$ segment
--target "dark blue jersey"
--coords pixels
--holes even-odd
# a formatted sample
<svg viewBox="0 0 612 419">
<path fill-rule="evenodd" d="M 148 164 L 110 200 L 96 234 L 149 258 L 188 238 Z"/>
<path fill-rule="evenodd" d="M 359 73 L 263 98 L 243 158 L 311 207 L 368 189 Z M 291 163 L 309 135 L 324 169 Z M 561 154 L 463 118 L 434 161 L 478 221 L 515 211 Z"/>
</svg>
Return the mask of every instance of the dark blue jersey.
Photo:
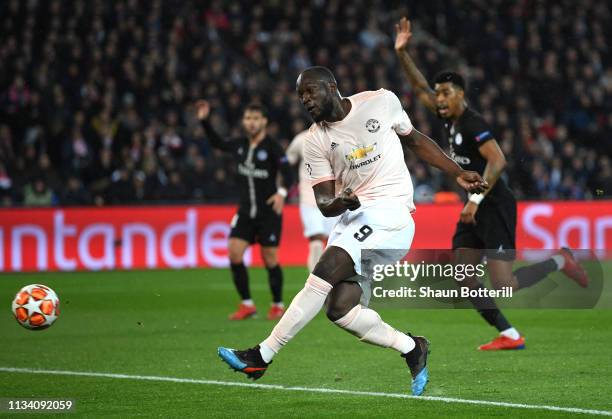
<svg viewBox="0 0 612 419">
<path fill-rule="evenodd" d="M 463 169 L 477 172 L 483 176 L 487 161 L 479 152 L 479 148 L 488 141 L 496 139 L 491 128 L 480 114 L 470 108 L 466 108 L 462 115 L 456 121 L 444 120 L 444 123 L 446 139 L 449 143 L 451 156 Z M 514 197 L 502 175 L 499 179 L 498 179 L 493 188 L 488 194 L 488 197 L 496 197 L 500 198 L 509 197 Z"/>
<path fill-rule="evenodd" d="M 267 136 L 255 146 L 251 145 L 247 137 L 242 137 L 223 139 L 212 127 L 208 121 L 204 121 L 202 124 L 213 147 L 217 148 L 233 155 L 236 163 L 237 184 L 239 189 L 239 213 L 252 218 L 272 212 L 272 207 L 266 203 L 269 197 L 277 192 L 277 177 L 280 172 L 283 186 L 288 189 L 293 181 L 292 169 L 282 148 L 278 142 Z"/>
</svg>

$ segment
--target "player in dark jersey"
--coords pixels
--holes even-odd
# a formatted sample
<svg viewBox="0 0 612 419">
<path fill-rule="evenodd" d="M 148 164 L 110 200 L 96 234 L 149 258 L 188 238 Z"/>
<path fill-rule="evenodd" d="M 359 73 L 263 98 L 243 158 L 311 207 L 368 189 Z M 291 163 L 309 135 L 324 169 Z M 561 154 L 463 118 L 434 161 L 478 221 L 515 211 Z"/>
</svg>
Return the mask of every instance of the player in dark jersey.
<svg viewBox="0 0 612 419">
<path fill-rule="evenodd" d="M 512 271 L 515 254 L 516 200 L 501 175 L 506 165 L 505 157 L 496 140 L 493 132 L 482 116 L 467 105 L 464 95 L 465 85 L 463 77 L 453 72 L 441 72 L 434 79 L 434 89 L 432 89 L 407 52 L 406 47 L 412 35 L 409 20 L 402 18 L 396 28 L 397 35 L 395 49 L 404 72 L 421 103 L 444 121 L 445 133 L 450 146 L 451 156 L 463 169 L 479 172 L 490 187 L 484 193 L 469 195 L 461 214 L 452 242 L 456 263 L 476 265 L 486 255 L 492 285 L 496 288 L 510 286 L 517 290 L 528 287 L 545 278 L 549 273 L 560 270 L 583 287 L 588 286 L 588 277 L 569 249 L 564 248 L 550 259 Z M 476 297 L 471 299 L 475 307 L 487 322 L 498 329 L 500 335 L 491 342 L 480 346 L 480 350 L 523 349 L 526 341 L 498 309 L 493 299 Z M 475 278 L 471 278 L 463 284 L 476 289 L 484 286 Z"/>
<path fill-rule="evenodd" d="M 261 246 L 261 255 L 268 272 L 269 283 L 273 298 L 273 302 L 268 314 L 268 320 L 279 319 L 284 312 L 282 297 L 283 274 L 278 262 L 278 247 L 281 237 L 282 211 L 288 188 L 292 184 L 293 174 L 281 145 L 266 134 L 267 118 L 264 107 L 257 104 L 248 105 L 243 112 L 242 125 L 247 135 L 243 137 L 224 139 L 213 128 L 209 122 L 210 106 L 206 100 L 196 102 L 197 116 L 203 126 L 212 146 L 233 155 L 235 159 L 240 200 L 238 210 L 232 220 L 230 238 L 228 244 L 232 275 L 237 290 L 242 300 L 237 311 L 230 316 L 230 320 L 243 320 L 254 316 L 257 312 L 250 295 L 248 275 L 243 259 L 244 253 L 251 244 L 258 242 Z M 279 172 L 282 179 L 282 187 L 277 187 L 277 179 Z"/>
</svg>

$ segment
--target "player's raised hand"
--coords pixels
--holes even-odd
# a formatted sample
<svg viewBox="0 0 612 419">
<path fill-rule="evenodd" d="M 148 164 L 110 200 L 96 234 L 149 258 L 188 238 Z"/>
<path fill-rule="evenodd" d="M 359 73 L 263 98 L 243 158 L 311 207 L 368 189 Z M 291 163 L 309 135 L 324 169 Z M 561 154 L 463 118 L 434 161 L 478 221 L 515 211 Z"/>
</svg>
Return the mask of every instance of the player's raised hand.
<svg viewBox="0 0 612 419">
<path fill-rule="evenodd" d="M 345 190 L 341 192 L 340 196 L 339 196 L 344 206 L 351 211 L 355 210 L 361 206 L 360 202 L 358 198 L 350 188 L 346 188 Z"/>
<path fill-rule="evenodd" d="M 273 211 L 279 215 L 283 214 L 282 213 L 283 208 L 285 200 L 284 196 L 278 193 L 275 193 L 268 198 L 266 202 L 267 204 L 272 206 Z"/>
<path fill-rule="evenodd" d="M 395 25 L 396 31 L 395 50 L 400 51 L 404 49 L 408 44 L 409 41 L 412 36 L 411 27 L 411 23 L 406 17 L 402 17 L 399 23 Z"/>
<path fill-rule="evenodd" d="M 205 120 L 207 119 L 210 113 L 210 105 L 208 101 L 204 100 L 198 100 L 195 105 L 196 107 L 196 113 L 197 117 L 200 121 Z"/>
<path fill-rule="evenodd" d="M 463 170 L 456 179 L 457 183 L 465 190 L 470 193 L 481 193 L 485 191 L 489 186 L 487 182 L 476 172 Z"/>
</svg>

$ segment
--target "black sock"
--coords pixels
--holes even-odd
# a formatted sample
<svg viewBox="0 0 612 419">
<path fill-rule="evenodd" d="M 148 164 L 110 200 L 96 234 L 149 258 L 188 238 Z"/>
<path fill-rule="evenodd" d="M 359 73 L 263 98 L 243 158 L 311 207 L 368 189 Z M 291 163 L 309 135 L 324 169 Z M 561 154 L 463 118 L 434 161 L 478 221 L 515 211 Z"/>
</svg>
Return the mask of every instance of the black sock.
<svg viewBox="0 0 612 419">
<path fill-rule="evenodd" d="M 549 274 L 558 270 L 556 262 L 552 259 L 547 260 L 524 267 L 522 267 L 513 272 L 517 280 L 520 289 L 529 287 L 544 279 Z"/>
<path fill-rule="evenodd" d="M 251 298 L 249 286 L 248 275 L 245 265 L 242 263 L 237 264 L 231 264 L 231 268 L 233 280 L 236 288 L 242 300 L 246 300 Z"/>
<path fill-rule="evenodd" d="M 283 274 L 279 264 L 276 266 L 271 268 L 267 268 L 270 289 L 272 293 L 273 297 L 273 302 L 278 303 L 282 302 L 282 294 L 283 278 Z"/>
<path fill-rule="evenodd" d="M 498 308 L 494 300 L 490 297 L 468 297 L 481 316 L 492 326 L 496 327 L 499 332 L 503 331 L 512 327 L 508 321 Z M 477 288 L 485 288 L 481 283 Z"/>
</svg>

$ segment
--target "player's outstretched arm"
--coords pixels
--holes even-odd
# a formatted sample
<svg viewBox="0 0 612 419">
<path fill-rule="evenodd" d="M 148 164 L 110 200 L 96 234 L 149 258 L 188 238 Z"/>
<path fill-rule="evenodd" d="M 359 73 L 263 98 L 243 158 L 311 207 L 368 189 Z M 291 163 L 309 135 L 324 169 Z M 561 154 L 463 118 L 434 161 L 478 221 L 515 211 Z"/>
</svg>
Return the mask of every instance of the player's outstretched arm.
<svg viewBox="0 0 612 419">
<path fill-rule="evenodd" d="M 235 150 L 235 142 L 230 139 L 224 139 L 218 134 L 209 121 L 209 117 L 211 108 L 209 102 L 205 100 L 198 100 L 195 105 L 196 109 L 196 115 L 207 135 L 213 147 L 230 152 Z"/>
<path fill-rule="evenodd" d="M 395 50 L 404 73 L 418 98 L 427 109 L 434 113 L 437 113 L 435 102 L 435 93 L 430 87 L 426 79 L 417 67 L 412 58 L 408 53 L 406 48 L 412 35 L 410 22 L 406 17 L 402 17 L 400 21 L 396 26 L 396 33 Z"/>
<path fill-rule="evenodd" d="M 334 217 L 344 213 L 347 209 L 352 211 L 360 207 L 360 203 L 358 198 L 350 188 L 345 189 L 340 195 L 335 196 L 335 180 L 327 180 L 319 183 L 313 186 L 313 188 L 317 205 L 321 212 L 326 217 Z"/>
<path fill-rule="evenodd" d="M 458 164 L 447 155 L 443 151 L 433 140 L 414 128 L 408 136 L 400 136 L 401 140 L 420 158 L 430 164 L 455 178 L 457 182 L 462 188 L 471 193 L 481 193 L 487 189 L 488 185 L 477 172 L 463 170 Z"/>
</svg>

